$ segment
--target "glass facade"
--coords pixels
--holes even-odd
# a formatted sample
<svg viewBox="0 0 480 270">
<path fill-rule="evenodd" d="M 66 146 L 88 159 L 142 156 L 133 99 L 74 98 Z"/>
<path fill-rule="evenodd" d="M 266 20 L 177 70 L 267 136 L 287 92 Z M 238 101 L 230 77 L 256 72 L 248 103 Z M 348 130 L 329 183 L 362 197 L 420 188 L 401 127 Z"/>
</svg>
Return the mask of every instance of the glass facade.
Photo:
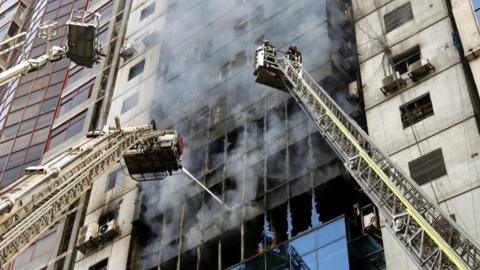
<svg viewBox="0 0 480 270">
<path fill-rule="evenodd" d="M 101 59 L 99 64 L 90 69 L 85 68 L 72 64 L 70 60 L 66 58 L 56 62 L 50 63 L 41 69 L 27 74 L 9 85 L 5 90 L 0 105 L 0 139 L 0 187 L 4 187 L 22 175 L 26 167 L 39 164 L 46 151 L 77 134 L 92 122 L 86 117 L 93 114 L 85 111 L 82 106 L 90 102 L 86 100 L 100 97 L 93 96 L 96 76 L 103 71 L 104 65 L 116 66 L 111 62 L 113 57 L 109 56 L 108 61 Z M 57 35 L 50 43 L 54 45 L 61 46 L 66 43 L 65 37 L 67 28 L 66 23 L 72 10 L 84 9 L 95 4 L 87 0 L 78 1 L 70 0 L 40 0 L 35 2 L 29 16 L 30 20 L 25 27 L 28 31 L 26 48 L 27 56 L 33 58 L 44 54 L 47 50 L 45 41 L 39 39 L 36 35 L 37 28 L 42 21 L 55 20 L 58 24 Z M 102 16 L 99 31 L 99 41 L 104 49 L 108 49 L 111 44 L 117 43 L 117 38 L 112 41 L 108 40 L 110 32 L 108 26 L 109 22 L 112 17 L 114 7 L 124 8 L 121 4 L 114 5 L 114 1 L 103 1 L 101 6 L 94 7 Z M 62 123 L 55 123 L 55 130 L 50 130 L 57 118 Z M 122 16 L 117 18 L 121 22 Z M 20 57 L 18 61 L 24 60 Z"/>
<path fill-rule="evenodd" d="M 216 1 L 203 1 L 171 0 L 159 19 L 167 21 L 158 36 L 160 61 L 152 64 L 152 58 L 145 58 L 145 75 L 153 67 L 157 69 L 154 104 L 151 116 L 160 128 L 175 128 L 184 137 L 185 147 L 182 165 L 234 210 L 227 211 L 194 183 L 181 175 L 170 176 L 160 183 L 151 182 L 143 184 L 143 223 L 153 232 L 147 241 L 138 241 L 138 254 L 132 262 L 133 269 L 176 269 L 179 262 L 182 269 L 210 269 L 227 268 L 257 255 L 257 244 L 262 241 L 262 230 L 265 218 L 275 227 L 277 243 L 283 242 L 310 228 L 311 212 L 319 212 L 323 223 L 349 212 L 358 196 L 345 182 L 343 165 L 322 138 L 313 124 L 289 95 L 255 83 L 253 72 L 253 52 L 266 38 L 284 52 L 294 42 L 304 55 L 304 66 L 349 114 L 354 108 L 347 100 L 348 83 L 355 80 L 355 73 L 344 64 L 348 62 L 355 63 L 354 52 L 348 50 L 354 39 L 344 11 L 344 1 L 282 0 L 242 1 L 238 0 Z M 288 225 L 287 209 L 291 209 L 291 221 Z M 143 56 L 137 56 L 131 64 L 143 60 Z M 307 258 L 318 256 L 305 252 Z M 139 76 L 130 79 L 133 85 Z M 337 204 L 336 209 L 331 209 L 331 204 Z"/>
<path fill-rule="evenodd" d="M 48 65 L 44 68 L 30 73 L 19 79 L 17 88 L 12 90 L 13 97 L 1 136 L 0 145 L 11 145 L 11 148 L 3 146 L 0 155 L 0 159 L 5 158 L 4 166 L 0 168 L 0 187 L 4 187 L 20 176 L 26 167 L 39 164 L 44 151 L 36 150 L 44 147 L 48 135 L 44 130 L 52 125 L 55 113 L 64 84 L 70 62 L 67 58 Z M 44 6 L 38 8 L 44 8 L 44 14 L 39 13 L 38 21 L 55 20 L 60 25 L 57 36 L 51 43 L 55 45 L 65 44 L 64 40 L 66 28 L 65 24 L 72 10 L 76 9 L 85 8 L 85 1 L 62 0 L 64 1 L 50 1 Z M 33 39 L 29 57 L 37 57 L 46 51 L 45 41 L 38 39 Z M 43 138 L 37 137 L 33 139 L 33 134 L 42 134 Z M 5 130 L 9 131 L 5 135 Z"/>
<path fill-rule="evenodd" d="M 228 269 L 230 270 L 250 270 L 271 269 L 286 270 L 290 269 L 307 270 L 318 270 L 322 269 L 331 270 L 345 270 L 350 269 L 346 227 L 346 219 L 341 217 L 302 234 L 293 239 L 266 252 L 248 260 L 243 263 Z"/>
<path fill-rule="evenodd" d="M 480 0 L 472 0 L 472 3 L 474 11 L 477 21 L 477 23 L 480 23 Z"/>
</svg>

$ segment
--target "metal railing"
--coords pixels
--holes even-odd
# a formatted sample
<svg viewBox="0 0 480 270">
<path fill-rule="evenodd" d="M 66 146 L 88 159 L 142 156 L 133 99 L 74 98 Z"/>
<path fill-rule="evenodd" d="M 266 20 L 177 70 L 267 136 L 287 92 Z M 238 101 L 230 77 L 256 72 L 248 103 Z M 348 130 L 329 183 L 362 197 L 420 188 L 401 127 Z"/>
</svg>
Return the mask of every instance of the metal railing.
<svg viewBox="0 0 480 270">
<path fill-rule="evenodd" d="M 480 249 L 478 244 L 444 212 L 423 193 L 418 185 L 369 139 L 368 135 L 353 121 L 343 111 L 327 93 L 315 81 L 306 71 L 292 65 L 285 57 L 277 59 L 278 68 L 282 71 L 286 81 L 285 85 L 309 117 L 315 122 L 320 132 L 342 160 L 347 169 L 370 198 L 382 212 L 388 221 L 386 225 L 401 245 L 420 267 L 428 269 L 478 269 L 480 265 Z"/>
</svg>

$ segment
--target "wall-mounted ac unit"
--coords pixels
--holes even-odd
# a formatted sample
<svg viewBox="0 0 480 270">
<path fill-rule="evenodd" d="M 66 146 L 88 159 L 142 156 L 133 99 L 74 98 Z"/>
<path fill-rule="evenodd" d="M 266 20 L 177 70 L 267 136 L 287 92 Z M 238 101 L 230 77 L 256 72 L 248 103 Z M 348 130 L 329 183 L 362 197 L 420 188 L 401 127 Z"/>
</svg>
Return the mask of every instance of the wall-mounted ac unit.
<svg viewBox="0 0 480 270">
<path fill-rule="evenodd" d="M 136 53 L 137 52 L 133 44 L 128 41 L 124 41 L 124 43 L 120 50 L 120 56 L 125 60 L 126 60 L 134 56 Z"/>
<path fill-rule="evenodd" d="M 103 241 L 107 241 L 111 239 L 116 236 L 119 231 L 118 228 L 116 221 L 117 220 L 113 220 L 101 225 L 99 228 L 98 238 L 102 240 Z"/>
<path fill-rule="evenodd" d="M 377 217 L 375 213 L 376 212 L 370 212 L 369 214 L 363 215 L 363 223 L 364 231 L 367 231 L 373 229 L 379 229 L 379 226 Z"/>
<path fill-rule="evenodd" d="M 349 93 L 348 91 L 349 97 L 349 98 L 354 99 L 358 99 L 359 97 L 358 81 L 354 81 L 348 84 Z"/>
<path fill-rule="evenodd" d="M 398 71 L 394 73 L 396 74 L 392 74 L 382 79 L 382 86 L 380 90 L 381 90 L 384 95 L 388 95 L 386 94 L 389 93 L 399 89 L 400 88 L 406 86 L 406 82 L 405 80 L 401 78 L 400 74 Z"/>
<path fill-rule="evenodd" d="M 99 225 L 95 223 L 91 223 L 86 225 L 80 229 L 79 234 L 77 241 L 77 249 L 83 253 L 85 254 L 88 250 L 95 248 L 97 246 L 96 241 L 95 241 L 98 235 L 99 231 Z"/>
<path fill-rule="evenodd" d="M 408 69 L 409 70 L 408 75 L 412 80 L 413 81 L 417 81 L 418 78 L 428 73 L 433 70 L 435 70 L 435 67 L 430 63 L 428 59 L 421 59 L 411 64 L 409 64 Z"/>
</svg>

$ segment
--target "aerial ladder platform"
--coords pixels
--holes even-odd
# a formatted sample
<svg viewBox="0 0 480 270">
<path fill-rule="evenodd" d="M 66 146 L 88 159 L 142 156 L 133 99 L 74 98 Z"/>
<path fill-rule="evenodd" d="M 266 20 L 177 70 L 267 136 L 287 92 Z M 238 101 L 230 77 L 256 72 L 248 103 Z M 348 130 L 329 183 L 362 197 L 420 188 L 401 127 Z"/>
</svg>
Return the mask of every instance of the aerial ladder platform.
<svg viewBox="0 0 480 270">
<path fill-rule="evenodd" d="M 283 57 L 277 56 L 277 51 L 270 43 L 266 42 L 256 50 L 255 69 L 256 82 L 290 93 L 298 103 L 303 110 L 316 125 L 320 133 L 336 153 L 345 167 L 387 220 L 385 226 L 416 264 L 424 269 L 480 269 L 480 246 L 446 213 L 423 192 L 420 187 L 381 150 L 376 146 L 365 132 L 349 117 L 327 93 L 302 67 L 299 52 L 287 52 Z"/>
<path fill-rule="evenodd" d="M 86 139 L 76 146 L 68 149 L 55 156 L 42 166 L 28 167 L 24 176 L 2 190 L 0 194 L 0 267 L 4 266 L 17 255 L 33 243 L 59 220 L 64 217 L 68 208 L 90 189 L 95 180 L 123 158 L 127 160 L 126 165 L 127 170 L 131 169 L 135 172 L 140 166 L 149 172 L 170 173 L 182 169 L 181 158 L 183 150 L 183 144 L 180 135 L 174 130 L 156 130 L 154 124 L 133 127 L 121 128 L 118 119 L 116 128 L 107 128 L 102 131 L 89 132 Z"/>
</svg>

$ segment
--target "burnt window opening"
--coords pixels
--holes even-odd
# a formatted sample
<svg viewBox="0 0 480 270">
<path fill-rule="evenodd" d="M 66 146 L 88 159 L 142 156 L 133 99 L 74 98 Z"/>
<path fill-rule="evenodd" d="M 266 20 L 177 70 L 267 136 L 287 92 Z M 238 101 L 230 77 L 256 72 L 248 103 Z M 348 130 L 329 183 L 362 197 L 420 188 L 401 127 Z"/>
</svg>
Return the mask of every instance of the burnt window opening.
<svg viewBox="0 0 480 270">
<path fill-rule="evenodd" d="M 144 71 L 145 64 L 145 60 L 142 60 L 142 61 L 136 64 L 130 68 L 128 76 L 128 81 L 129 81 L 134 78 L 140 74 Z"/>
<path fill-rule="evenodd" d="M 246 146 L 247 150 L 257 147 L 261 147 L 262 148 L 264 141 L 264 137 L 265 127 L 264 120 L 262 117 L 261 119 L 250 121 L 247 122 L 247 131 Z"/>
<path fill-rule="evenodd" d="M 12 23 L 9 29 L 7 34 L 12 37 L 18 33 L 19 27 L 16 23 L 12 22 Z"/>
<path fill-rule="evenodd" d="M 394 68 L 397 71 L 401 74 L 408 72 L 408 66 L 412 64 L 421 59 L 421 52 L 420 47 L 421 46 L 417 45 L 397 55 L 393 56 L 392 60 Z"/>
<path fill-rule="evenodd" d="M 89 267 L 88 270 L 107 270 L 108 262 L 108 258 L 106 258 L 97 263 Z"/>
<path fill-rule="evenodd" d="M 234 29 L 234 31 L 237 35 L 242 33 L 248 29 L 249 27 L 249 18 L 248 14 L 246 14 L 240 17 L 235 20 Z"/>
<path fill-rule="evenodd" d="M 211 120 L 210 123 L 211 125 L 215 125 L 224 120 L 226 116 L 227 112 L 227 101 L 226 97 L 219 99 L 218 103 L 211 107 L 210 116 Z"/>
<path fill-rule="evenodd" d="M 239 152 L 242 152 L 244 147 L 244 133 L 245 131 L 243 126 L 240 126 L 231 131 L 227 134 L 227 153 L 229 153 L 235 150 Z"/>
<path fill-rule="evenodd" d="M 208 157 L 209 157 L 208 161 L 207 170 L 215 169 L 219 167 L 220 165 L 224 164 L 225 154 L 224 147 L 225 143 L 225 139 L 226 138 L 222 137 L 210 143 L 208 147 Z"/>
<path fill-rule="evenodd" d="M 110 221 L 115 220 L 118 216 L 119 212 L 119 208 L 117 207 L 113 208 L 115 209 L 109 209 L 99 217 L 98 222 L 98 223 L 100 226 L 109 222 Z"/>
<path fill-rule="evenodd" d="M 195 113 L 196 117 L 197 118 L 192 120 L 194 121 L 192 124 L 192 132 L 195 133 L 199 131 L 205 130 L 205 127 L 207 127 L 209 119 L 209 107 L 207 106 L 205 106 L 203 107 Z"/>
<path fill-rule="evenodd" d="M 143 9 L 141 11 L 140 17 L 140 21 L 144 20 L 146 18 L 152 14 L 154 13 L 155 9 L 155 2 L 152 3 Z"/>
<path fill-rule="evenodd" d="M 109 173 L 107 177 L 107 180 L 106 191 L 108 191 L 112 189 L 116 186 L 117 182 L 118 184 L 122 175 L 122 172 L 120 168 L 119 168 Z"/>
<path fill-rule="evenodd" d="M 263 4 L 261 5 L 259 5 L 255 8 L 253 10 L 251 14 L 251 21 L 250 19 L 251 24 L 253 27 L 258 25 L 264 22 L 264 9 Z"/>
<path fill-rule="evenodd" d="M 433 108 L 429 93 L 426 94 L 415 99 L 405 104 L 400 107 L 402 125 L 404 129 L 430 116 L 434 114 Z"/>
<path fill-rule="evenodd" d="M 230 64 L 231 63 L 227 62 L 221 67 L 217 74 L 217 81 L 221 81 L 225 80 L 228 76 L 230 69 Z"/>
<path fill-rule="evenodd" d="M 414 19 L 410 1 L 401 6 L 385 15 L 384 16 L 385 29 L 387 33 L 391 31 L 412 20 Z"/>
<path fill-rule="evenodd" d="M 255 41 L 255 44 L 258 45 L 262 45 L 265 39 L 265 34 L 260 35 Z"/>
<path fill-rule="evenodd" d="M 235 57 L 234 61 L 232 63 L 232 69 L 239 69 L 243 67 L 247 62 L 247 57 L 245 51 L 246 50 L 242 50 L 242 51 L 236 54 Z"/>
<path fill-rule="evenodd" d="M 447 173 L 443 156 L 442 149 L 438 148 L 418 158 L 413 160 L 408 163 L 410 174 L 413 180 L 414 180 L 420 185 L 425 184 L 442 176 L 447 174 Z"/>
<path fill-rule="evenodd" d="M 72 234 L 75 221 L 75 213 L 72 213 L 67 216 L 62 234 L 62 235 L 57 255 L 58 256 L 68 251 L 69 242 L 70 242 Z"/>
</svg>

